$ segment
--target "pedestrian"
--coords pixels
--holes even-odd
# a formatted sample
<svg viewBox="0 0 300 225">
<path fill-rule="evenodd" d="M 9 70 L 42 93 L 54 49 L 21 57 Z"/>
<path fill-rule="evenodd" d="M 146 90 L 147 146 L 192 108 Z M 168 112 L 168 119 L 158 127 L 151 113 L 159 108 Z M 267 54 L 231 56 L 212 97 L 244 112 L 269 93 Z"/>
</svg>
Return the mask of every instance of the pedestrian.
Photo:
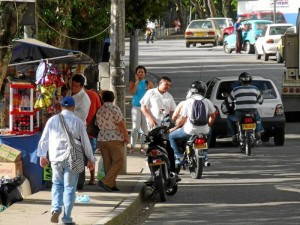
<svg viewBox="0 0 300 225">
<path fill-rule="evenodd" d="M 179 18 L 176 18 L 174 22 L 174 25 L 175 33 L 178 33 L 180 30 L 181 24 Z"/>
<path fill-rule="evenodd" d="M 52 223 L 58 223 L 60 214 L 62 213 L 62 207 L 64 207 L 64 213 L 62 219 L 63 224 L 67 225 L 71 225 L 75 224 L 71 216 L 76 197 L 76 190 L 79 174 L 71 171 L 69 167 L 69 162 L 67 158 L 69 154 L 67 146 L 68 146 L 68 140 L 62 124 L 60 122 L 59 115 L 55 115 L 48 120 L 43 131 L 41 138 L 38 144 L 37 156 L 40 157 L 40 164 L 43 168 L 51 161 L 52 175 L 52 188 L 51 193 L 52 197 L 51 220 Z M 94 170 L 96 160 L 93 154 L 86 130 L 85 124 L 74 114 L 75 102 L 73 98 L 69 96 L 63 98 L 61 105 L 62 109 L 61 115 L 62 114 L 65 120 L 66 124 L 75 140 L 80 140 L 80 142 L 83 147 L 85 155 L 88 159 L 87 167 L 91 170 Z M 47 158 L 47 154 L 49 155 L 49 159 Z"/>
<path fill-rule="evenodd" d="M 180 162 L 182 155 L 179 149 L 178 140 L 185 142 L 193 135 L 208 134 L 210 133 L 210 129 L 215 119 L 215 108 L 213 104 L 210 100 L 203 97 L 207 89 L 206 83 L 200 81 L 196 81 L 191 84 L 189 91 L 191 95 L 185 102 L 181 110 L 180 117 L 177 121 L 176 125 L 172 130 L 171 128 L 169 136 L 171 147 L 173 148 L 176 159 L 176 164 L 180 164 Z M 207 120 L 205 124 L 201 125 L 196 125 L 191 122 L 191 118 L 193 107 L 193 105 L 196 100 L 201 100 L 205 108 L 205 117 Z M 204 160 L 207 161 L 207 152 L 206 150 Z M 200 115 L 200 112 L 197 112 L 196 115 Z"/>
<path fill-rule="evenodd" d="M 150 81 L 145 79 L 146 72 L 146 68 L 140 65 L 136 67 L 135 74 L 135 79 L 134 81 L 130 81 L 129 86 L 129 92 L 133 95 L 132 102 L 132 106 L 131 113 L 132 123 L 131 138 L 130 142 L 131 144 L 130 153 L 134 153 L 139 130 L 141 129 L 146 136 L 148 133 L 148 131 L 146 119 L 141 110 L 141 106 L 140 101 L 146 92 L 148 90 L 152 88 L 153 88 L 153 83 Z M 144 145 L 142 144 L 140 151 L 141 153 L 145 153 Z M 142 135 L 141 140 L 143 143 L 144 138 Z"/>
<path fill-rule="evenodd" d="M 105 174 L 104 178 L 98 182 L 98 185 L 107 191 L 119 191 L 119 189 L 116 185 L 116 179 L 122 167 L 124 159 L 123 156 L 124 147 L 124 143 L 128 144 L 129 138 L 125 123 L 124 118 L 121 111 L 119 107 L 113 104 L 115 98 L 113 92 L 108 90 L 102 92 L 102 99 L 104 103 L 97 111 L 96 118 L 97 124 L 100 130 L 97 139 L 99 143 L 99 148 L 101 151 L 103 158 Z"/>
<path fill-rule="evenodd" d="M 74 98 L 75 102 L 75 109 L 74 114 L 77 116 L 86 124 L 86 120 L 88 116 L 89 111 L 91 104 L 90 98 L 84 89 L 84 85 L 86 81 L 84 76 L 83 75 L 78 73 L 74 75 L 71 79 L 71 89 L 68 93 L 68 95 L 70 95 Z M 79 190 L 83 189 L 85 181 L 85 171 L 84 171 L 79 175 L 79 180 L 77 186 L 78 190 Z"/>
<path fill-rule="evenodd" d="M 95 123 L 95 119 L 94 121 L 93 119 L 96 114 L 96 113 L 101 106 L 100 96 L 99 95 L 96 91 L 91 89 L 89 85 L 85 85 L 85 90 L 88 95 L 89 99 L 90 99 L 91 103 L 88 115 L 86 121 L 87 126 L 89 126 L 90 123 Z M 95 152 L 98 147 L 97 144 L 97 136 L 93 136 L 93 135 L 88 133 L 90 141 L 92 147 L 93 153 L 95 156 Z M 91 170 L 90 173 L 90 179 L 88 183 L 90 185 L 95 185 L 95 170 Z"/>
<path fill-rule="evenodd" d="M 140 101 L 141 105 L 141 110 L 145 116 L 147 121 L 148 130 L 151 130 L 157 126 L 161 125 L 162 120 L 166 114 L 172 115 L 176 107 L 176 104 L 172 96 L 168 91 L 171 86 L 171 80 L 168 76 L 164 76 L 159 79 L 158 87 L 148 90 Z M 168 143 L 167 151 L 170 161 L 170 171 L 175 173 L 175 162 L 174 153 Z"/>
<path fill-rule="evenodd" d="M 241 53 L 242 48 L 242 44 L 243 40 L 242 35 L 243 27 L 242 29 L 241 22 L 242 18 L 240 16 L 237 21 L 234 24 L 234 28 L 236 35 L 236 53 Z"/>
</svg>

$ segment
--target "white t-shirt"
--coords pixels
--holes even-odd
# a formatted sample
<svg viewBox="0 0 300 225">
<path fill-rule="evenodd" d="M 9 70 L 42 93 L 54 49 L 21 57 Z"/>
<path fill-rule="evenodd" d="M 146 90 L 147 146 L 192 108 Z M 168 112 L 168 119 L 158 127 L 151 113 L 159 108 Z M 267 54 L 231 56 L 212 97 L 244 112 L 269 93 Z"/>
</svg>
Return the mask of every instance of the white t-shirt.
<svg viewBox="0 0 300 225">
<path fill-rule="evenodd" d="M 198 95 L 194 95 L 185 101 L 181 111 L 181 116 L 184 117 L 188 117 L 191 115 L 192 107 L 193 104 L 195 100 L 199 100 L 203 99 L 203 103 L 204 103 L 207 115 L 209 115 L 215 112 L 215 108 L 211 101 L 208 99 L 202 97 L 204 96 Z M 208 125 L 198 126 L 193 125 L 188 118 L 183 127 L 185 133 L 192 135 L 193 134 L 199 135 L 199 134 L 203 133 L 207 134 L 209 132 L 209 128 Z"/>
<path fill-rule="evenodd" d="M 167 114 L 171 114 L 169 113 L 174 111 L 176 107 L 176 104 L 171 94 L 167 92 L 162 94 L 158 91 L 158 88 L 155 88 L 148 90 L 140 101 L 141 105 L 145 105 L 147 108 L 149 112 L 155 120 L 158 125 L 160 125 L 163 118 L 163 117 Z M 166 114 L 163 113 L 161 112 L 164 110 Z"/>
</svg>

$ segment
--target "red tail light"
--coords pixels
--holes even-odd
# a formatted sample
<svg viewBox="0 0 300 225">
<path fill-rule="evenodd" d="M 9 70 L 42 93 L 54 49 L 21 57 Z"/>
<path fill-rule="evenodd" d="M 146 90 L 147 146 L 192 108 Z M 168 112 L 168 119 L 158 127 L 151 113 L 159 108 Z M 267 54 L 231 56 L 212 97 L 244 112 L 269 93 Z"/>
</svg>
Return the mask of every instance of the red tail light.
<svg viewBox="0 0 300 225">
<path fill-rule="evenodd" d="M 203 138 L 196 138 L 194 142 L 196 144 L 202 144 L 206 143 L 206 140 Z"/>
<path fill-rule="evenodd" d="M 244 122 L 247 123 L 253 123 L 254 122 L 253 118 L 249 117 L 248 117 L 244 119 Z"/>
<path fill-rule="evenodd" d="M 185 32 L 185 35 L 192 35 L 193 33 L 189 31 Z"/>
<path fill-rule="evenodd" d="M 157 149 L 154 149 L 150 151 L 149 154 L 150 156 L 155 157 L 162 155 L 161 151 Z"/>
<path fill-rule="evenodd" d="M 215 35 L 215 32 L 214 31 L 210 31 L 209 30 L 208 35 Z"/>
<path fill-rule="evenodd" d="M 267 43 L 271 44 L 275 42 L 274 41 L 273 39 L 270 39 L 266 40 L 266 44 Z"/>
</svg>

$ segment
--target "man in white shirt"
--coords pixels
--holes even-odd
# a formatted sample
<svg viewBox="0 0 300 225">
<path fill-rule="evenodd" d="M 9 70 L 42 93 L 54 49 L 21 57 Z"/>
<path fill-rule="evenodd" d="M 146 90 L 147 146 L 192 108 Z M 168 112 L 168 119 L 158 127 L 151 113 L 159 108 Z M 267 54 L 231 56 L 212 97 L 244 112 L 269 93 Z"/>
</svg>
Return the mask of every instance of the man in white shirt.
<svg viewBox="0 0 300 225">
<path fill-rule="evenodd" d="M 79 174 L 71 171 L 69 167 L 68 154 L 69 156 L 68 145 L 68 140 L 62 124 L 60 122 L 59 115 L 55 115 L 48 120 L 43 131 L 43 133 L 39 142 L 38 147 L 37 156 L 40 157 L 40 164 L 43 168 L 51 161 L 52 175 L 52 205 L 51 214 L 52 212 L 51 221 L 53 223 L 58 223 L 58 218 L 62 211 L 62 207 L 64 207 L 64 213 L 62 219 L 63 224 L 75 224 L 72 219 L 71 214 L 75 202 L 76 194 L 76 187 L 78 180 Z M 90 170 L 94 169 L 96 159 L 93 154 L 89 139 L 86 130 L 85 124 L 73 113 L 75 106 L 75 100 L 70 96 L 66 96 L 62 101 L 62 114 L 69 131 L 71 132 L 74 139 L 79 140 L 86 156 L 89 160 L 87 166 Z M 47 155 L 47 154 L 49 154 L 49 161 Z"/>
</svg>

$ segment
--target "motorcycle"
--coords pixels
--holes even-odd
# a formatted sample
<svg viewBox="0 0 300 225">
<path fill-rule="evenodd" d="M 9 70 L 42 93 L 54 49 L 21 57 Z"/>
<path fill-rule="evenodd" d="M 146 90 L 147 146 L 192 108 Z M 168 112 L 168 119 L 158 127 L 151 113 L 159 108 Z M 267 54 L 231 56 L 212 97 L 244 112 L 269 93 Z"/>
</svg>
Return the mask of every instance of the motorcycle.
<svg viewBox="0 0 300 225">
<path fill-rule="evenodd" d="M 250 112 L 243 112 L 237 122 L 238 131 L 237 138 L 241 151 L 242 152 L 249 156 L 251 155 L 251 150 L 253 146 L 254 148 L 256 141 L 255 133 L 256 125 L 256 119 L 254 114 Z"/>
<path fill-rule="evenodd" d="M 176 171 L 177 175 L 180 171 L 182 166 L 184 170 L 188 168 L 192 178 L 196 179 L 200 179 L 202 176 L 204 167 L 209 167 L 210 163 L 206 161 L 205 162 L 206 155 L 205 150 L 208 150 L 207 135 L 203 134 L 201 135 L 192 135 L 185 144 L 180 144 L 180 149 L 183 153 L 183 159 L 181 160 L 181 164 L 177 165 L 176 166 Z"/>
<path fill-rule="evenodd" d="M 146 28 L 146 30 L 145 37 L 147 45 L 151 40 L 151 44 L 152 43 L 154 42 L 153 31 L 151 28 Z"/>
<path fill-rule="evenodd" d="M 161 125 L 149 131 L 148 135 L 144 135 L 145 139 L 144 144 L 148 144 L 148 148 L 146 154 L 146 160 L 148 164 L 149 168 L 151 172 L 151 177 L 149 182 L 146 182 L 146 186 L 153 190 L 149 197 L 153 195 L 158 193 L 162 202 L 166 202 L 166 195 L 173 195 L 178 191 L 178 185 L 176 175 L 174 172 L 170 172 L 170 162 L 166 148 L 169 140 L 168 137 L 168 130 L 175 125 L 171 120 L 170 116 L 166 115 L 163 120 Z"/>
</svg>

